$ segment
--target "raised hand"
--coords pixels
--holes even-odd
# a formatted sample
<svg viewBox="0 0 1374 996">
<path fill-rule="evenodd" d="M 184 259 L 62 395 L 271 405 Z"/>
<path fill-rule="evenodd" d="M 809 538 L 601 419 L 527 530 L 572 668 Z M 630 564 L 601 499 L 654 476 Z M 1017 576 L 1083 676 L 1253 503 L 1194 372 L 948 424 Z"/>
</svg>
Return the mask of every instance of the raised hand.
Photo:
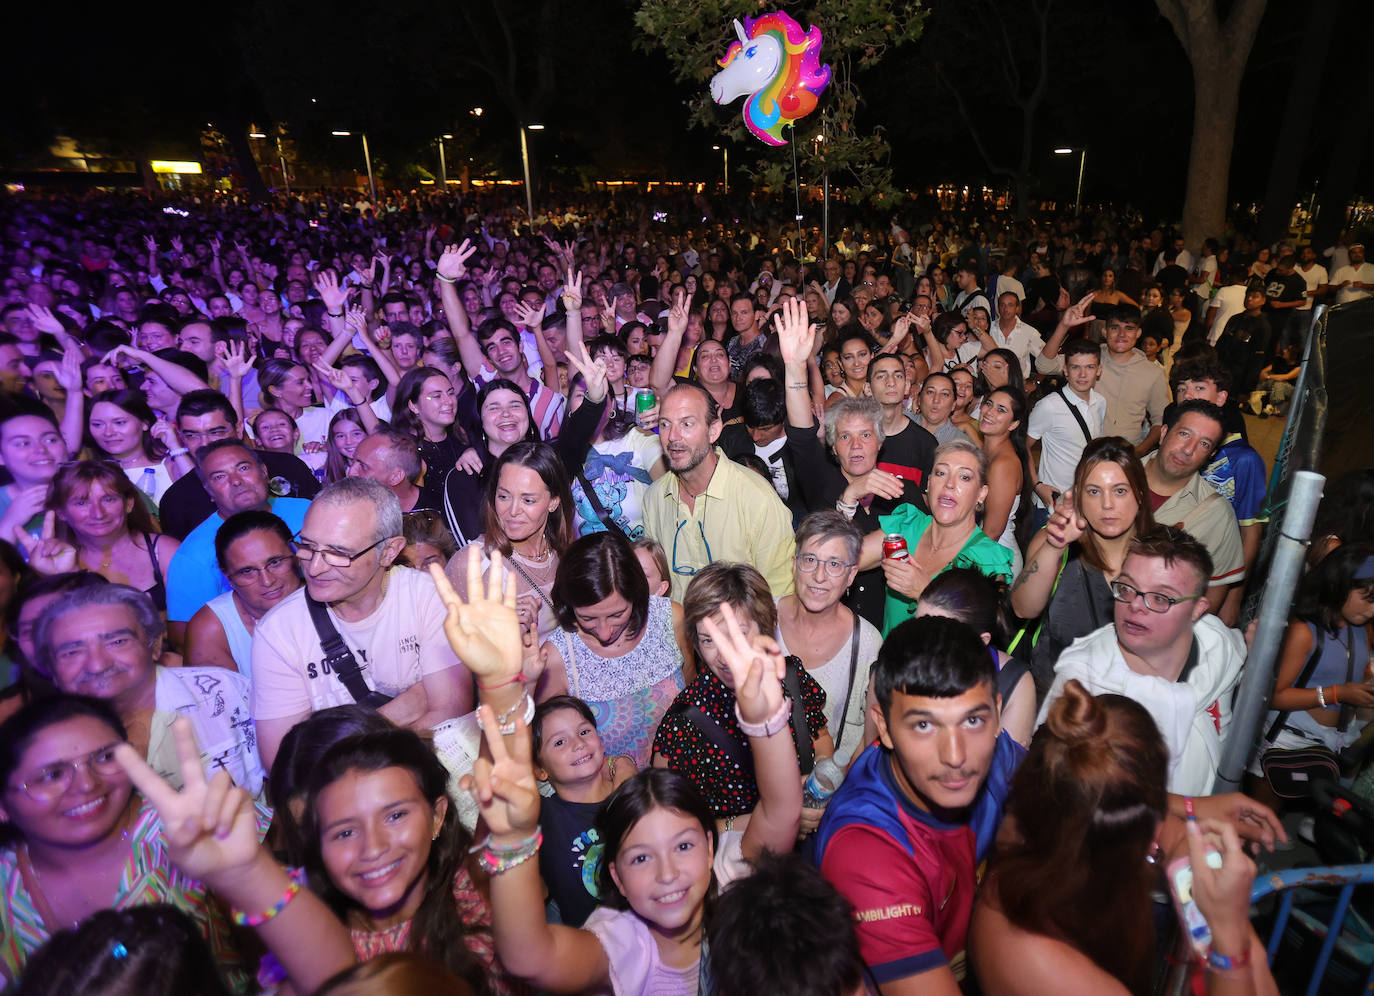
<svg viewBox="0 0 1374 996">
<path fill-rule="evenodd" d="M 730 603 L 721 603 L 720 612 L 724 625 L 718 627 L 710 616 L 701 621 L 701 629 L 713 642 L 732 677 L 739 714 L 746 723 L 761 724 L 776 715 L 783 701 L 782 679 L 785 673 L 786 663 L 777 645 L 770 637 L 759 636 L 752 644 L 746 636 Z"/>
<path fill-rule="evenodd" d="M 221 252 L 222 242 L 219 236 L 217 235 L 211 237 L 209 243 L 212 251 L 212 255 L 218 257 Z"/>
<path fill-rule="evenodd" d="M 1063 491 L 1046 526 L 1047 534 L 1051 545 L 1061 549 L 1080 538 L 1087 529 L 1086 519 L 1076 511 L 1073 488 Z"/>
<path fill-rule="evenodd" d="M 459 596 L 437 563 L 430 566 L 430 572 L 447 611 L 444 627 L 451 648 L 481 685 L 493 686 L 520 675 L 522 659 L 520 622 L 516 607 L 515 580 L 505 572 L 500 552 L 493 549 L 485 586 L 481 574 L 481 544 L 470 544 L 467 553 L 467 600 Z"/>
<path fill-rule="evenodd" d="M 126 742 L 115 747 L 115 758 L 143 797 L 155 807 L 162 823 L 171 861 L 188 876 L 212 884 L 220 877 L 249 867 L 261 855 L 253 803 L 247 791 L 234 785 L 227 771 L 220 770 L 207 782 L 190 720 L 182 717 L 175 720 L 172 728 L 183 786 L 179 792 L 169 784 Z"/>
<path fill-rule="evenodd" d="M 1066 325 L 1071 328 L 1092 322 L 1093 318 L 1089 310 L 1094 298 L 1094 292 L 1090 292 L 1082 297 L 1079 301 L 1068 308 L 1061 317 L 1060 323 Z"/>
<path fill-rule="evenodd" d="M 690 315 L 685 294 L 675 294 L 668 314 L 667 329 L 670 336 L 680 343 L 685 335 Z"/>
<path fill-rule="evenodd" d="M 172 250 L 178 255 L 184 254 L 184 244 L 182 238 L 179 236 L 173 236 L 170 241 Z"/>
<path fill-rule="evenodd" d="M 315 274 L 313 284 L 328 312 L 335 313 L 343 310 L 348 298 L 348 290 L 346 286 L 341 287 L 337 276 L 332 269 L 323 269 Z"/>
<path fill-rule="evenodd" d="M 36 330 L 40 332 L 55 335 L 65 335 L 65 329 L 50 308 L 34 304 L 30 304 L 26 310 Z"/>
<path fill-rule="evenodd" d="M 567 271 L 567 275 L 561 296 L 563 306 L 565 311 L 569 314 L 579 313 L 583 302 L 582 291 L 582 274 L 570 266 Z"/>
<path fill-rule="evenodd" d="M 535 332 L 539 332 L 544 316 L 542 307 L 521 301 L 515 305 L 516 324 Z"/>
<path fill-rule="evenodd" d="M 367 329 L 367 312 L 360 304 L 353 304 L 346 309 L 345 322 L 346 326 L 355 334 L 365 334 Z"/>
<path fill-rule="evenodd" d="M 437 264 L 437 273 L 446 279 L 455 281 L 463 278 L 467 272 L 466 263 L 476 252 L 469 239 L 464 239 L 461 244 L 450 244 L 441 255 Z"/>
<path fill-rule="evenodd" d="M 155 256 L 158 251 L 157 239 L 151 235 L 146 235 L 143 239 L 144 246 L 150 256 Z"/>
<path fill-rule="evenodd" d="M 150 435 L 169 449 L 175 448 L 178 443 L 178 436 L 175 427 L 166 418 L 158 418 L 150 429 Z"/>
<path fill-rule="evenodd" d="M 71 341 L 67 341 L 64 345 L 62 361 L 55 372 L 55 376 L 59 384 L 67 393 L 68 397 L 75 398 L 79 396 L 82 390 L 84 382 L 82 370 L 82 354 L 80 348 Z"/>
<path fill-rule="evenodd" d="M 604 358 L 591 359 L 584 342 L 570 340 L 565 351 L 569 363 L 575 371 L 583 376 L 586 387 L 586 399 L 594 403 L 599 403 L 607 396 L 609 385 Z"/>
<path fill-rule="evenodd" d="M 887 343 L 878 350 L 880 354 L 895 354 L 902 343 L 906 338 L 910 331 L 913 319 L 912 315 L 902 315 L 896 319 L 892 326 L 892 331 Z"/>
<path fill-rule="evenodd" d="M 842 499 L 851 503 L 870 495 L 893 500 L 900 498 L 904 492 L 904 480 L 889 472 L 876 468 L 850 482 L 843 492 Z"/>
<path fill-rule="evenodd" d="M 71 572 L 78 569 L 78 552 L 75 546 L 55 536 L 55 513 L 50 510 L 44 516 L 41 538 L 35 541 L 21 526 L 16 526 L 13 531 L 15 541 L 31 567 L 40 574 L 53 575 Z"/>
<path fill-rule="evenodd" d="M 493 837 L 510 836 L 526 837 L 533 833 L 539 822 L 540 796 L 532 765 L 532 747 L 530 734 L 521 717 L 515 717 L 515 731 L 509 751 L 498 729 L 497 717 L 491 706 L 484 704 L 478 709 L 491 758 L 480 757 L 475 761 L 472 774 L 465 776 L 459 784 L 472 795 Z"/>
<path fill-rule="evenodd" d="M 216 356 L 230 377 L 240 381 L 247 376 L 252 367 L 252 362 L 249 355 L 249 348 L 245 342 L 226 341 L 216 344 L 215 350 Z"/>
<path fill-rule="evenodd" d="M 344 395 L 355 407 L 366 403 L 368 399 L 365 389 L 360 385 L 356 384 L 344 369 L 333 367 L 321 360 L 316 360 L 312 365 L 312 369 L 327 383 L 336 391 Z"/>
<path fill-rule="evenodd" d="M 811 328 L 804 301 L 796 298 L 788 298 L 783 301 L 781 309 L 774 322 L 785 367 L 794 370 L 804 369 L 814 354 L 815 333 Z"/>
</svg>

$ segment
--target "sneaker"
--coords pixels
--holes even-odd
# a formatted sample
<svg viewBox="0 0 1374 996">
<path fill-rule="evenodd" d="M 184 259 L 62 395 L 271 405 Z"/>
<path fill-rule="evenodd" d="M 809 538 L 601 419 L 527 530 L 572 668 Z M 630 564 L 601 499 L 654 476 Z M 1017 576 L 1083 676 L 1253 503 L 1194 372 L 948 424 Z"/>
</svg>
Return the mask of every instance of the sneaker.
<svg viewBox="0 0 1374 996">
<path fill-rule="evenodd" d="M 1278 416 L 1280 413 L 1278 407 L 1272 404 L 1264 407 L 1263 415 L 1268 416 Z"/>
</svg>

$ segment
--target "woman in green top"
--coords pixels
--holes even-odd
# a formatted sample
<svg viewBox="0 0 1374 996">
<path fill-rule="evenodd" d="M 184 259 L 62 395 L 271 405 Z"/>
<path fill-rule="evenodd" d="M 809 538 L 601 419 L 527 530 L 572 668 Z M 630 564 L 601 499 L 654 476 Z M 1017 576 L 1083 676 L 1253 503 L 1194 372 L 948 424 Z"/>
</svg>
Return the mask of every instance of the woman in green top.
<svg viewBox="0 0 1374 996">
<path fill-rule="evenodd" d="M 908 504 L 879 519 L 881 528 L 865 537 L 859 563 L 860 571 L 882 565 L 888 587 L 883 629 L 884 636 L 898 624 L 914 616 L 920 595 L 933 578 L 951 567 L 971 567 L 987 575 L 1010 579 L 1012 553 L 981 531 L 976 520 L 987 494 L 986 459 L 980 447 L 968 440 L 958 439 L 945 443 L 936 450 L 927 489 L 929 515 Z M 889 534 L 900 534 L 906 541 L 909 557 L 905 560 L 883 559 L 883 538 Z"/>
</svg>

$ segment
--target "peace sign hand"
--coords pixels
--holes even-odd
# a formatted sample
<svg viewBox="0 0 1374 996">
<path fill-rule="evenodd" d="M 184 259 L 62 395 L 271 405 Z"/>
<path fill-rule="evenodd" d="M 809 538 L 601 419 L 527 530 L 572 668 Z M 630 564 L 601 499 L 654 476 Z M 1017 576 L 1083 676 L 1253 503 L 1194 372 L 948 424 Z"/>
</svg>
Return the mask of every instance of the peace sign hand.
<svg viewBox="0 0 1374 996">
<path fill-rule="evenodd" d="M 500 552 L 493 549 L 484 590 L 481 572 L 481 545 L 472 543 L 467 550 L 467 600 L 459 596 L 438 564 L 433 564 L 428 568 L 447 611 L 444 626 L 452 650 L 481 684 L 493 687 L 518 676 L 521 672 L 523 650 L 519 618 L 516 609 L 515 580 L 506 574 Z"/>
<path fill-rule="evenodd" d="M 183 785 L 181 792 L 172 787 L 126 742 L 115 747 L 115 758 L 143 797 L 154 806 L 162 823 L 170 857 L 185 874 L 214 886 L 216 879 L 222 880 L 248 868 L 261 853 L 253 804 L 247 791 L 234 785 L 227 771 L 220 770 L 207 782 L 190 720 L 180 717 L 172 727 Z"/>
<path fill-rule="evenodd" d="M 583 299 L 582 292 L 582 274 L 570 266 L 567 272 L 567 276 L 561 297 L 565 311 L 570 314 L 580 311 Z"/>
<path fill-rule="evenodd" d="M 439 258 L 437 265 L 437 273 L 446 279 L 455 281 L 463 278 L 467 272 L 466 261 L 476 253 L 476 248 L 472 246 L 470 239 L 464 239 L 461 244 L 450 244 Z"/>
<path fill-rule="evenodd" d="M 1088 292 L 1078 302 L 1067 308 L 1061 319 L 1061 323 L 1071 328 L 1092 322 L 1093 318 L 1089 311 L 1096 292 Z"/>
<path fill-rule="evenodd" d="M 501 843 L 500 838 L 526 838 L 534 832 L 539 822 L 540 796 L 532 765 L 532 747 L 529 729 L 518 715 L 510 751 L 498 729 L 497 717 L 491 706 L 483 704 L 478 711 L 492 760 L 480 757 L 474 762 L 473 773 L 461 779 L 460 786 L 472 795 L 494 839 Z"/>
<path fill-rule="evenodd" d="M 570 340 L 565 351 L 569 364 L 583 376 L 586 386 L 586 399 L 594 403 L 600 403 L 606 396 L 609 389 L 608 378 L 604 358 L 591 359 L 584 342 Z"/>
<path fill-rule="evenodd" d="M 40 574 L 53 575 L 71 572 L 78 569 L 78 552 L 75 546 L 55 536 L 55 512 L 50 510 L 44 516 L 41 538 L 35 541 L 21 526 L 14 527 L 13 533 L 15 540 L 31 567 Z"/>
<path fill-rule="evenodd" d="M 760 636 L 751 644 L 745 634 L 731 605 L 723 602 L 719 608 L 724 624 L 723 631 L 710 616 L 701 621 L 701 629 L 713 642 L 731 674 L 740 717 L 748 724 L 762 724 L 777 714 L 783 700 L 782 680 L 786 669 L 786 662 L 777 644 L 770 637 Z"/>
<path fill-rule="evenodd" d="M 346 370 L 328 365 L 322 360 L 316 360 L 312 365 L 312 369 L 322 377 L 336 391 L 345 395 L 354 406 L 362 405 L 367 401 L 367 397 L 361 385 L 356 385 L 348 375 Z"/>
</svg>

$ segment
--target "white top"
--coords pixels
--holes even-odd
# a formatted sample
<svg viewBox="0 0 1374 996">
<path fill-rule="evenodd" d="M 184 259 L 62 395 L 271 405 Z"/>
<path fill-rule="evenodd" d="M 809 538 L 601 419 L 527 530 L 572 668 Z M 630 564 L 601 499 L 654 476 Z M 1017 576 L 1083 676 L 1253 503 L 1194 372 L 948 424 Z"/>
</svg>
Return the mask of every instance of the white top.
<svg viewBox="0 0 1374 996">
<path fill-rule="evenodd" d="M 1038 473 L 1039 480 L 1062 492 L 1072 486 L 1077 465 L 1087 442 L 1076 419 L 1057 393 L 1051 393 L 1039 401 L 1030 412 L 1026 435 L 1031 439 L 1040 441 L 1041 451 Z M 1094 439 L 1101 435 L 1106 413 L 1106 398 L 1090 388 L 1088 400 L 1084 401 L 1071 389 L 1066 388 L 1062 396 L 1079 411 Z M 1035 504 L 1044 506 L 1037 496 Z"/>
<path fill-rule="evenodd" d="M 1169 681 L 1160 677 L 1143 675 L 1129 669 L 1121 652 L 1113 625 L 1106 626 L 1074 641 L 1059 657 L 1053 683 L 1037 718 L 1037 728 L 1045 722 L 1051 704 L 1058 698 L 1068 680 L 1077 679 L 1093 695 L 1113 693 L 1130 697 L 1148 710 L 1159 728 L 1170 754 L 1168 791 L 1189 796 L 1211 794 L 1221 756 L 1221 746 L 1231 718 L 1231 693 L 1238 682 L 1247 651 L 1241 632 L 1227 627 L 1213 615 L 1205 615 L 1192 626 L 1198 646 L 1198 663 L 1185 681 Z"/>
<path fill-rule="evenodd" d="M 328 616 L 360 664 L 362 676 L 368 687 L 395 697 L 430 675 L 460 664 L 442 630 L 446 612 L 430 575 L 410 568 L 395 567 L 390 570 L 389 586 L 383 602 L 368 618 L 354 622 L 343 621 L 329 608 Z M 256 625 L 252 648 L 253 716 L 257 721 L 280 719 L 339 705 L 353 704 L 354 699 L 335 674 L 322 668 L 323 652 L 305 601 L 306 589 L 302 586 L 263 616 Z"/>
<path fill-rule="evenodd" d="M 248 631 L 236 606 L 233 601 L 234 593 L 229 591 L 220 594 L 206 603 L 219 620 L 224 630 L 231 654 L 241 674 L 251 681 L 251 660 L 252 634 Z"/>
<path fill-rule="evenodd" d="M 259 757 L 253 720 L 249 707 L 250 685 L 245 676 L 221 667 L 158 667 L 156 673 L 154 712 L 150 724 L 148 762 L 161 776 L 178 789 L 182 787 L 181 770 L 172 731 L 174 720 L 184 715 L 191 722 L 203 767 L 212 774 L 219 769 L 227 770 L 236 784 L 256 797 L 261 798 L 266 775 Z"/>
<path fill-rule="evenodd" d="M 1324 266 L 1314 262 L 1310 269 L 1304 269 L 1300 264 L 1295 271 L 1305 280 L 1306 289 L 1309 293 L 1319 286 L 1328 282 L 1328 272 Z M 1315 300 L 1309 296 L 1298 310 L 1311 310 Z"/>
<path fill-rule="evenodd" d="M 1217 309 L 1215 318 L 1208 332 L 1208 344 L 1214 346 L 1231 317 L 1244 312 L 1244 301 L 1248 288 L 1242 284 L 1233 284 L 1220 288 L 1212 299 L 1211 306 Z"/>
<path fill-rule="evenodd" d="M 1358 281 L 1367 284 L 1374 284 L 1374 263 L 1366 262 L 1357 267 L 1348 264 L 1336 270 L 1331 279 L 1331 284 L 1338 284 L 1348 281 Z M 1336 304 L 1343 304 L 1372 297 L 1371 291 L 1346 286 L 1337 291 L 1336 298 Z"/>
<path fill-rule="evenodd" d="M 1023 377 L 1029 377 L 1031 372 L 1031 360 L 1040 356 L 1045 344 L 1038 331 L 1018 317 L 1015 325 L 1009 334 L 1003 334 L 1000 321 L 994 321 L 989 330 L 991 338 L 1002 348 L 1008 349 L 1017 355 L 1021 362 Z"/>
<path fill-rule="evenodd" d="M 826 696 L 825 707 L 828 727 L 835 742 L 842 746 L 843 754 L 837 754 L 836 760 L 843 764 L 865 746 L 863 739 L 867 685 L 870 671 L 883 641 L 880 631 L 866 620 L 859 618 L 859 641 L 856 672 L 849 701 L 845 703 L 845 694 L 848 689 L 852 639 L 847 636 L 834 656 L 822 665 L 805 670 L 822 687 Z M 784 656 L 793 653 L 788 648 L 780 626 L 775 636 Z"/>
</svg>

